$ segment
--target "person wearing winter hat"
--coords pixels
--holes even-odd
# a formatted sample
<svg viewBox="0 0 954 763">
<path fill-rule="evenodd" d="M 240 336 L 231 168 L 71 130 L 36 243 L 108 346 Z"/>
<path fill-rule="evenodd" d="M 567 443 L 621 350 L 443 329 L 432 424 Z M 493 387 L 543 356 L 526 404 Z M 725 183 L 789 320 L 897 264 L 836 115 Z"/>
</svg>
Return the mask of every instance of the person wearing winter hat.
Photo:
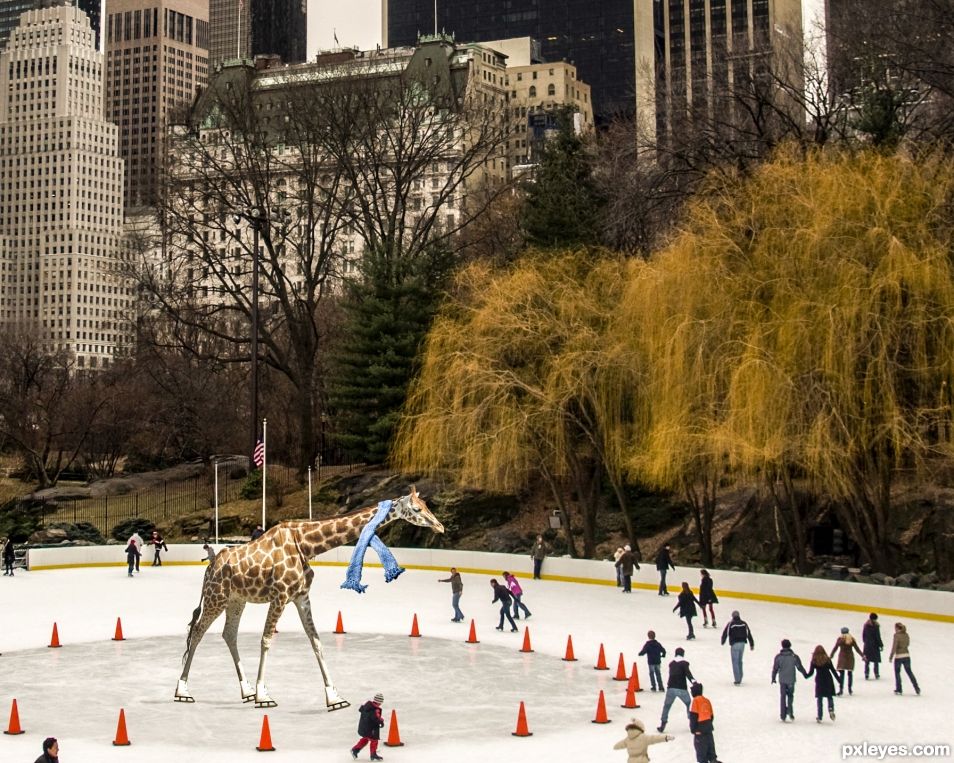
<svg viewBox="0 0 954 763">
<path fill-rule="evenodd" d="M 646 735 L 643 722 L 633 717 L 625 728 L 627 736 L 615 744 L 613 749 L 625 749 L 628 755 L 627 763 L 649 763 L 648 747 L 654 744 L 671 741 L 675 738 L 671 735 Z"/>
<path fill-rule="evenodd" d="M 660 723 L 656 730 L 664 733 L 670 709 L 675 700 L 678 699 L 684 703 L 688 712 L 691 702 L 687 684 L 695 680 L 691 672 L 689 664 L 684 657 L 685 653 L 683 648 L 679 647 L 675 651 L 674 660 L 669 663 L 669 672 L 666 693 L 663 706 Z"/>
<path fill-rule="evenodd" d="M 842 696 L 845 686 L 845 680 L 847 675 L 847 686 L 849 695 L 853 694 L 853 672 L 855 665 L 853 650 L 864 658 L 864 654 L 859 647 L 857 641 L 850 633 L 848 627 L 842 627 L 840 636 L 831 651 L 830 657 L 834 659 L 836 652 L 838 653 L 836 668 L 839 673 L 839 686 L 838 695 Z"/>
<path fill-rule="evenodd" d="M 384 701 L 383 693 L 377 692 L 372 699 L 364 703 L 359 709 L 360 716 L 358 726 L 358 733 L 361 738 L 350 750 L 353 758 L 357 760 L 359 752 L 370 742 L 370 760 L 375 761 L 380 761 L 384 759 L 376 753 L 380 737 L 380 730 L 384 725 L 383 715 L 381 707 Z"/>
<path fill-rule="evenodd" d="M 505 570 L 502 574 L 513 599 L 513 615 L 515 619 L 520 619 L 520 610 L 523 610 L 525 618 L 529 618 L 532 614 L 522 602 L 523 591 L 516 577 Z"/>
<path fill-rule="evenodd" d="M 864 678 L 868 681 L 870 669 L 873 665 L 875 680 L 880 678 L 881 653 L 884 645 L 881 637 L 880 626 L 877 613 L 871 612 L 862 629 L 862 639 L 864 659 Z"/>
<path fill-rule="evenodd" d="M 703 685 L 695 682 L 690 690 L 693 698 L 689 713 L 690 731 L 692 731 L 697 763 L 720 763 L 717 758 L 714 741 L 713 730 L 713 723 L 714 715 L 711 703 L 703 694 Z"/>
<path fill-rule="evenodd" d="M 128 574 L 129 577 L 133 577 L 133 572 L 135 568 L 138 572 L 139 560 L 141 555 L 137 543 L 131 538 L 125 550 L 127 558 Z"/>
<path fill-rule="evenodd" d="M 771 681 L 774 685 L 779 678 L 780 694 L 780 719 L 784 722 L 788 719 L 794 721 L 793 703 L 796 677 L 796 670 L 806 677 L 806 672 L 799 657 L 791 650 L 791 643 L 789 639 L 782 639 L 781 644 L 781 650 L 776 656 L 774 661 Z"/>
<path fill-rule="evenodd" d="M 639 565 L 635 558 L 630 545 L 624 545 L 623 553 L 616 562 L 617 569 L 622 580 L 623 588 L 622 593 L 631 593 L 631 581 L 634 569 L 639 569 Z"/>
<path fill-rule="evenodd" d="M 58 763 L 58 756 L 59 748 L 57 739 L 53 737 L 49 737 L 43 740 L 42 746 L 43 754 L 36 759 L 35 763 Z"/>
<path fill-rule="evenodd" d="M 623 547 L 619 546 L 614 553 L 613 558 L 616 576 L 616 583 L 617 587 L 622 587 L 622 580 L 621 567 L 617 564 L 624 551 Z"/>
</svg>

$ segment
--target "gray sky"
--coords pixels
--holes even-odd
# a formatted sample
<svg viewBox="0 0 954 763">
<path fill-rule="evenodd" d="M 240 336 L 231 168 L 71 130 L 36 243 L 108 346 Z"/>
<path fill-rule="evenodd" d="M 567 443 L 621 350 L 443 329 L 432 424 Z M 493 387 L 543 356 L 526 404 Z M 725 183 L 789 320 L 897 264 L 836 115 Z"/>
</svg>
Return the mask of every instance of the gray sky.
<svg viewBox="0 0 954 763">
<path fill-rule="evenodd" d="M 381 42 L 381 0 L 308 0 L 307 12 L 308 22 L 308 55 L 311 59 L 319 49 L 326 50 L 335 47 L 334 35 L 335 29 L 341 47 L 357 47 L 364 50 L 373 48 Z"/>
</svg>

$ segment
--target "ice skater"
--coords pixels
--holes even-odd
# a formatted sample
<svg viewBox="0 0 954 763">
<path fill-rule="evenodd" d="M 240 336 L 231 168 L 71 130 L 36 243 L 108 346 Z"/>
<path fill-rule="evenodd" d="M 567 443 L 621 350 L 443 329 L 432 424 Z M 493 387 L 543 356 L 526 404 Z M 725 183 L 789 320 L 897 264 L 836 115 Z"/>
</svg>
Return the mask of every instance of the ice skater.
<svg viewBox="0 0 954 763">
<path fill-rule="evenodd" d="M 492 603 L 501 602 L 499 625 L 495 629 L 503 632 L 504 617 L 511 623 L 511 632 L 517 632 L 518 630 L 510 611 L 512 600 L 510 593 L 506 586 L 501 585 L 495 578 L 489 581 L 495 593 Z"/>
<path fill-rule="evenodd" d="M 533 579 L 541 579 L 542 565 L 550 549 L 544 540 L 542 535 L 538 535 L 531 551 L 531 558 L 533 561 Z"/>
<path fill-rule="evenodd" d="M 901 672 L 902 668 L 905 670 L 917 695 L 921 693 L 917 680 L 911 670 L 911 662 L 909 649 L 910 645 L 910 637 L 906 630 L 906 626 L 898 621 L 895 626 L 895 631 L 889 658 L 894 663 L 895 685 L 894 694 L 902 695 Z"/>
<path fill-rule="evenodd" d="M 13 542 L 11 537 L 8 537 L 3 547 L 2 557 L 4 569 L 4 576 L 14 576 L 13 570 L 13 566 L 15 559 L 15 554 Z"/>
<path fill-rule="evenodd" d="M 628 755 L 627 763 L 649 763 L 648 747 L 654 744 L 672 741 L 675 737 L 671 735 L 646 735 L 643 722 L 633 717 L 625 728 L 627 736 L 615 744 L 613 750 L 625 749 Z"/>
<path fill-rule="evenodd" d="M 721 644 L 725 645 L 728 640 L 731 652 L 731 660 L 734 678 L 734 685 L 740 685 L 743 677 L 743 660 L 746 642 L 750 644 L 750 650 L 754 650 L 754 639 L 746 622 L 742 620 L 738 611 L 733 611 L 731 620 L 726 626 L 721 637 Z"/>
<path fill-rule="evenodd" d="M 655 632 L 651 630 L 647 632 L 648 639 L 644 644 L 638 656 L 646 655 L 651 685 L 651 692 L 664 691 L 665 688 L 661 674 L 661 659 L 666 656 L 666 650 L 656 638 Z"/>
<path fill-rule="evenodd" d="M 669 596 L 666 580 L 667 574 L 670 567 L 674 572 L 676 568 L 671 558 L 670 547 L 667 543 L 658 553 L 656 559 L 656 568 L 659 573 L 660 579 L 658 595 L 663 596 Z"/>
<path fill-rule="evenodd" d="M 817 709 L 817 715 L 816 719 L 818 723 L 822 723 L 823 701 L 827 699 L 830 720 L 835 721 L 835 709 L 834 704 L 835 686 L 838 676 L 832 661 L 822 645 L 817 645 L 812 656 L 810 667 L 805 677 L 815 677 L 815 693 Z"/>
<path fill-rule="evenodd" d="M 154 558 L 152 566 L 162 566 L 160 554 L 162 550 L 169 551 L 162 537 L 157 530 L 153 530 L 150 539 L 148 543 L 154 547 Z"/>
<path fill-rule="evenodd" d="M 720 763 L 717 758 L 714 741 L 714 713 L 710 701 L 703 695 L 703 684 L 695 683 L 691 687 L 692 701 L 689 712 L 690 731 L 692 731 L 697 763 Z"/>
<path fill-rule="evenodd" d="M 717 627 L 716 617 L 714 611 L 713 605 L 719 602 L 713 587 L 713 582 L 710 573 L 705 569 L 700 570 L 701 579 L 698 597 L 704 619 L 703 627 L 707 628 L 709 625 L 706 608 L 708 608 L 712 620 L 711 624 L 713 628 Z"/>
<path fill-rule="evenodd" d="M 666 692 L 661 716 L 660 725 L 656 728 L 661 734 L 665 731 L 671 706 L 677 698 L 685 704 L 688 712 L 691 702 L 688 690 L 688 682 L 695 680 L 691 672 L 689 663 L 684 658 L 684 649 L 680 647 L 675 650 L 674 660 L 669 663 L 669 669 Z"/>
<path fill-rule="evenodd" d="M 370 700 L 364 703 L 359 709 L 360 716 L 358 726 L 359 741 L 350 749 L 353 758 L 357 759 L 361 750 L 370 743 L 370 760 L 375 761 L 380 761 L 384 759 L 377 754 L 380 737 L 380 730 L 384 725 L 382 707 L 384 699 L 383 694 L 379 692 Z"/>
<path fill-rule="evenodd" d="M 137 554 L 135 562 L 135 572 L 140 572 L 140 559 L 144 541 L 138 532 L 134 532 L 126 543 L 135 543 L 137 547 Z"/>
<path fill-rule="evenodd" d="M 848 627 L 841 627 L 841 633 L 832 650 L 830 655 L 833 659 L 837 651 L 837 661 L 836 668 L 839 673 L 839 685 L 838 696 L 843 695 L 846 677 L 849 696 L 853 693 L 853 672 L 855 665 L 854 651 L 863 657 L 865 656 L 859 647 L 857 641 L 850 633 Z"/>
<path fill-rule="evenodd" d="M 807 679 L 807 675 L 799 656 L 792 651 L 790 639 L 782 639 L 781 644 L 781 649 L 774 659 L 771 682 L 775 684 L 778 678 L 780 693 L 780 718 L 784 723 L 787 719 L 794 721 L 794 715 L 793 704 L 796 679 L 796 671 L 801 673 Z"/>
<path fill-rule="evenodd" d="M 450 570 L 450 576 L 446 579 L 440 579 L 439 582 L 448 582 L 451 584 L 452 598 L 452 607 L 454 611 L 454 616 L 451 621 L 454 622 L 460 622 L 464 620 L 464 615 L 460 609 L 459 604 L 462 594 L 463 586 L 460 574 L 454 566 Z"/>
<path fill-rule="evenodd" d="M 699 602 L 689 587 L 688 583 L 684 581 L 682 584 L 682 589 L 678 596 L 677 604 L 673 608 L 673 613 L 678 610 L 680 618 L 685 618 L 688 628 L 687 640 L 691 640 L 695 639 L 692 620 L 697 614 L 696 606 Z"/>
<path fill-rule="evenodd" d="M 206 556 L 200 561 L 207 561 L 210 563 L 214 562 L 216 553 L 210 544 L 207 542 L 203 545 L 203 549 L 206 553 Z"/>
<path fill-rule="evenodd" d="M 622 593 L 632 593 L 631 582 L 634 569 L 640 569 L 639 565 L 635 558 L 630 545 L 624 545 L 623 553 L 616 562 L 616 566 L 622 580 Z"/>
<path fill-rule="evenodd" d="M 43 740 L 42 747 L 43 753 L 38 757 L 34 763 L 59 763 L 58 754 L 59 750 L 57 738 L 49 737 Z"/>
<path fill-rule="evenodd" d="M 872 667 L 875 679 L 880 679 L 881 652 L 883 651 L 883 645 L 877 613 L 872 612 L 863 627 L 862 634 L 864 661 L 864 679 L 869 680 L 869 672 Z"/>
<path fill-rule="evenodd" d="M 139 549 L 136 542 L 131 538 L 125 550 L 127 558 L 128 570 L 128 576 L 133 578 L 133 572 L 134 568 L 138 568 L 140 555 Z"/>
<path fill-rule="evenodd" d="M 513 599 L 513 613 L 514 619 L 520 619 L 520 609 L 523 610 L 525 618 L 529 618 L 532 614 L 522 602 L 523 591 L 516 577 L 505 570 L 502 574 L 506 582 L 507 587 L 510 592 Z"/>
<path fill-rule="evenodd" d="M 624 551 L 623 547 L 618 547 L 614 553 L 613 559 L 616 576 L 616 583 L 617 587 L 622 587 L 622 573 L 620 565 L 618 563 L 621 556 L 623 555 Z"/>
</svg>

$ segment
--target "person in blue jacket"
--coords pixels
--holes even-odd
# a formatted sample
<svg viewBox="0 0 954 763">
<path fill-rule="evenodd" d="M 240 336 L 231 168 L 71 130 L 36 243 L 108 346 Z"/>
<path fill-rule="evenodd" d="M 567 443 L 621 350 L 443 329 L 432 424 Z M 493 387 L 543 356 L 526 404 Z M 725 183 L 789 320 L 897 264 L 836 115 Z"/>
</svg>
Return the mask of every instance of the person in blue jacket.
<svg viewBox="0 0 954 763">
<path fill-rule="evenodd" d="M 651 685 L 651 691 L 665 691 L 665 686 L 661 674 L 661 661 L 666 655 L 666 650 L 656 638 L 655 632 L 651 630 L 647 632 L 648 639 L 638 654 L 641 656 L 646 655 Z"/>
</svg>

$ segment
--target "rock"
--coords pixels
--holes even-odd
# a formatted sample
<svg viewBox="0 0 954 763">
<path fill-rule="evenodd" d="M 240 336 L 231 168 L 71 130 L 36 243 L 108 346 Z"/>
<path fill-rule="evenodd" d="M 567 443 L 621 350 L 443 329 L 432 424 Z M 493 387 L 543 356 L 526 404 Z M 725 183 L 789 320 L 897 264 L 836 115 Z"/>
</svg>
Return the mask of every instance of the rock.
<svg viewBox="0 0 954 763">
<path fill-rule="evenodd" d="M 919 576 L 915 573 L 909 572 L 898 576 L 896 579 L 896 585 L 901 586 L 910 587 L 914 588 L 918 587 L 919 581 Z"/>
<path fill-rule="evenodd" d="M 68 535 L 65 530 L 58 528 L 47 528 L 35 532 L 28 538 L 28 543 L 35 545 L 41 545 L 56 544 L 64 542 L 68 540 Z"/>
<path fill-rule="evenodd" d="M 883 584 L 889 586 L 896 586 L 896 579 L 890 576 L 886 576 L 884 579 Z"/>
<path fill-rule="evenodd" d="M 847 579 L 849 575 L 849 571 L 847 567 L 842 565 L 833 565 L 835 564 L 829 566 L 826 575 L 829 579 L 839 580 L 843 580 Z"/>
<path fill-rule="evenodd" d="M 887 576 L 883 573 L 879 572 L 875 572 L 870 575 L 873 582 L 879 584 L 885 584 Z"/>
<path fill-rule="evenodd" d="M 937 590 L 949 592 L 954 592 L 954 579 L 943 583 L 941 583 L 936 586 Z"/>
<path fill-rule="evenodd" d="M 919 583 L 921 587 L 933 586 L 939 582 L 938 574 L 934 571 L 931 571 L 926 575 L 922 577 Z"/>
<path fill-rule="evenodd" d="M 852 575 L 850 579 L 854 582 L 870 584 L 874 582 L 870 576 L 866 575 L 862 575 Z"/>
</svg>

